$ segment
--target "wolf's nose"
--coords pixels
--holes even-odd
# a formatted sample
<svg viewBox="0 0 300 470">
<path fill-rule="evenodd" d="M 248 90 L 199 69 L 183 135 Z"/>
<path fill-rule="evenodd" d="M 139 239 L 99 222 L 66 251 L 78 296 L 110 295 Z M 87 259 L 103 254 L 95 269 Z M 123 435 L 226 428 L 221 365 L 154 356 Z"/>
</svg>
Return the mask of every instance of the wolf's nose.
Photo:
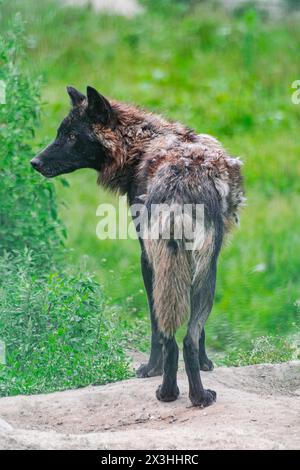
<svg viewBox="0 0 300 470">
<path fill-rule="evenodd" d="M 37 158 L 33 158 L 30 163 L 31 163 L 32 167 L 36 170 L 38 170 L 40 168 L 41 164 L 41 163 Z"/>
</svg>

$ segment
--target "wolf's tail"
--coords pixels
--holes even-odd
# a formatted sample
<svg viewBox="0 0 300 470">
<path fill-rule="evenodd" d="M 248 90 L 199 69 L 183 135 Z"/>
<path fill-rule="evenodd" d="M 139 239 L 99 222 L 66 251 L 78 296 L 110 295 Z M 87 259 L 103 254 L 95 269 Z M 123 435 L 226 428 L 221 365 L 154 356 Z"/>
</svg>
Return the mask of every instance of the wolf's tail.
<svg viewBox="0 0 300 470">
<path fill-rule="evenodd" d="M 188 252 L 180 247 L 176 241 L 170 240 L 159 239 L 157 240 L 149 240 L 145 241 L 145 248 L 149 259 L 152 265 L 154 275 L 153 284 L 153 289 L 154 309 L 160 331 L 168 337 L 173 335 L 176 331 L 183 323 L 189 310 L 189 294 L 192 281 L 192 275 Z"/>
<path fill-rule="evenodd" d="M 211 226 L 206 232 L 201 242 L 198 247 L 195 239 L 195 245 L 191 250 L 187 250 L 184 241 L 159 239 L 153 240 L 149 239 L 144 241 L 146 252 L 153 269 L 154 276 L 153 283 L 153 289 L 154 309 L 160 331 L 167 337 L 174 335 L 176 331 L 183 323 L 189 314 L 190 308 L 190 293 L 193 286 L 199 286 L 205 282 L 214 256 L 215 246 L 215 241 L 214 230 Z"/>
</svg>

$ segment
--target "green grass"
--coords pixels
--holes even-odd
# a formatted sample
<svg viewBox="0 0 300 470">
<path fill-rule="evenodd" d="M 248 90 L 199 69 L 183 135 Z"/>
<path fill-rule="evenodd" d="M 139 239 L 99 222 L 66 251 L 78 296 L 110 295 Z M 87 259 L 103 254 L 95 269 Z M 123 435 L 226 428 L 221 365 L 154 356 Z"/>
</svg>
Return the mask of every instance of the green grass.
<svg viewBox="0 0 300 470">
<path fill-rule="evenodd" d="M 252 347 L 246 350 L 234 348 L 224 357 L 217 360 L 218 365 L 237 366 L 245 366 L 250 364 L 273 363 L 279 363 L 299 359 L 299 344 L 297 344 L 297 336 L 290 337 L 268 336 L 261 336 L 252 341 Z"/>
<path fill-rule="evenodd" d="M 29 0 L 6 2 L 2 10 L 1 27 L 13 12 L 20 11 L 27 20 L 28 44 L 24 66 L 34 74 L 44 76 L 42 127 L 35 142 L 36 149 L 54 137 L 57 126 L 69 107 L 65 86 L 71 84 L 84 91 L 87 84 L 96 86 L 103 94 L 138 104 L 184 122 L 198 131 L 212 134 L 219 138 L 233 155 L 240 155 L 244 162 L 245 183 L 248 202 L 242 213 L 241 228 L 232 235 L 221 256 L 219 266 L 216 302 L 208 324 L 208 344 L 212 349 L 229 352 L 234 348 L 251 351 L 251 340 L 263 335 L 286 335 L 298 329 L 300 310 L 300 242 L 299 227 L 300 205 L 300 158 L 299 127 L 300 107 L 291 103 L 291 83 L 300 78 L 299 52 L 300 34 L 298 19 L 288 15 L 279 22 L 264 21 L 255 10 L 249 10 L 237 17 L 231 17 L 219 8 L 211 9 L 207 3 L 192 7 L 166 2 L 145 2 L 146 13 L 129 20 L 121 17 L 97 15 L 88 8 L 56 8 L 54 2 L 35 2 Z M 96 208 L 100 202 L 113 201 L 117 206 L 117 198 L 96 187 L 96 175 L 90 171 L 82 171 L 66 177 L 70 189 L 57 182 L 60 215 L 69 232 L 68 245 L 72 250 L 72 260 L 79 265 L 83 257 L 90 270 L 95 271 L 111 304 L 118 304 L 129 324 L 137 317 L 143 322 L 147 315 L 147 304 L 140 274 L 138 244 L 133 241 L 99 241 L 96 237 Z"/>
<path fill-rule="evenodd" d="M 117 309 L 108 306 L 103 293 L 93 278 L 86 273 L 73 273 L 55 270 L 48 274 L 43 274 L 37 270 L 35 257 L 31 254 L 12 256 L 0 258 L 0 274 L 2 279 L 5 275 L 6 282 L 0 284 L 1 308 L 0 333 L 6 348 L 6 365 L 0 365 L 0 396 L 48 392 L 110 382 L 130 377 L 131 373 L 129 363 L 125 356 L 124 347 L 123 328 Z"/>
</svg>

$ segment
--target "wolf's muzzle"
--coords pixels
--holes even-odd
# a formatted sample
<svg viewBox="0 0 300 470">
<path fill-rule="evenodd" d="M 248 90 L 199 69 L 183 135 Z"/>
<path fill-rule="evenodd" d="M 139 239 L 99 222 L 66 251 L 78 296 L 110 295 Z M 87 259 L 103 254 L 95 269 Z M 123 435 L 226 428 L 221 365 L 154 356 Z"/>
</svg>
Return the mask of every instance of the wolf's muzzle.
<svg viewBox="0 0 300 470">
<path fill-rule="evenodd" d="M 30 162 L 33 168 L 38 171 L 40 172 L 42 168 L 42 163 L 39 159 L 35 157 L 36 158 L 33 158 Z"/>
</svg>

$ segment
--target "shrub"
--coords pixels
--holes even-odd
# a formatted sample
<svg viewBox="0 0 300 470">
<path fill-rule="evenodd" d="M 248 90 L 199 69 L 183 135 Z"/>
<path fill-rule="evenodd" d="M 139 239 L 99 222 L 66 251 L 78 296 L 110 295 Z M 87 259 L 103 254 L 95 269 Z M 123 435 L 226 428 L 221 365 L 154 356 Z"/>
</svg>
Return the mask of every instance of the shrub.
<svg viewBox="0 0 300 470">
<path fill-rule="evenodd" d="M 0 193 L 1 204 L 0 209 L 1 243 L 0 250 L 18 250 L 26 247 L 40 253 L 39 262 L 44 263 L 50 259 L 49 253 L 58 247 L 61 227 L 58 218 L 53 185 L 40 177 L 31 170 L 29 162 L 33 155 L 33 151 L 29 143 L 33 139 L 35 126 L 38 124 L 40 111 L 39 100 L 39 81 L 21 71 L 19 67 L 19 61 L 22 54 L 21 38 L 23 34 L 22 22 L 17 15 L 12 29 L 4 36 L 0 36 L 0 78 L 6 85 L 6 104 L 0 106 L 0 176 L 1 180 Z"/>
<path fill-rule="evenodd" d="M 241 366 L 264 363 L 277 363 L 300 359 L 299 340 L 299 336 L 297 335 L 290 338 L 285 338 L 277 336 L 265 336 L 259 337 L 252 341 L 252 346 L 249 350 L 235 349 L 230 353 L 225 356 L 224 360 L 220 362 L 226 365 Z"/>
<path fill-rule="evenodd" d="M 21 41 L 23 32 L 21 18 L 16 17 L 14 24 L 5 37 L 0 36 L 0 78 L 6 85 L 6 104 L 0 105 L 0 200 L 0 227 L 1 231 L 0 254 L 0 338 L 6 349 L 6 364 L 0 365 L 0 395 L 43 392 L 98 383 L 104 383 L 129 376 L 128 362 L 122 347 L 122 338 L 118 318 L 106 305 L 101 289 L 92 277 L 82 273 L 68 274 L 62 260 L 66 253 L 61 241 L 64 230 L 58 218 L 54 185 L 34 173 L 29 163 L 34 151 L 29 143 L 34 135 L 34 130 L 39 121 L 39 82 L 22 71 L 18 64 L 22 52 Z"/>
<path fill-rule="evenodd" d="M 92 277 L 78 273 L 74 275 L 67 275 L 56 272 L 41 275 L 35 273 L 35 259 L 29 251 L 20 254 L 6 255 L 0 258 L 0 336 L 5 341 L 7 366 L 0 366 L 0 395 L 10 395 L 51 391 L 87 385 L 104 383 L 127 377 L 129 373 L 128 364 L 122 346 L 122 330 L 118 323 L 118 317 L 106 304 L 99 286 Z"/>
</svg>

